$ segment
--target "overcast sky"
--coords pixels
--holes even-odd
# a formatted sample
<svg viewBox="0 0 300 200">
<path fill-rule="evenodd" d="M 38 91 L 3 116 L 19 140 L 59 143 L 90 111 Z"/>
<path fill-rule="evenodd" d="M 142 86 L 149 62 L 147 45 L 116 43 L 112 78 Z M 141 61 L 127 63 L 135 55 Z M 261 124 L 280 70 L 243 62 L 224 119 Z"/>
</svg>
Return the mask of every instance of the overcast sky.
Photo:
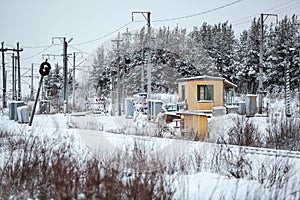
<svg viewBox="0 0 300 200">
<path fill-rule="evenodd" d="M 32 63 L 42 63 L 42 54 L 53 53 L 62 54 L 62 47 L 59 40 L 53 41 L 58 45 L 45 48 L 52 44 L 52 37 L 65 37 L 68 39 L 73 38 L 69 45 L 68 53 L 80 50 L 85 51 L 84 56 L 86 56 L 94 50 L 103 42 L 110 39 L 117 34 L 118 31 L 125 32 L 127 27 L 130 30 L 139 29 L 146 25 L 146 20 L 139 14 L 134 15 L 134 22 L 130 23 L 132 20 L 132 12 L 139 11 L 151 12 L 151 26 L 156 27 L 166 26 L 172 29 L 177 26 L 181 28 L 186 28 L 189 32 L 195 26 L 201 26 L 203 22 L 207 22 L 211 24 L 228 21 L 231 23 L 236 34 L 238 36 L 241 31 L 249 28 L 251 22 L 254 17 L 259 17 L 260 13 L 267 13 L 278 14 L 280 20 L 285 15 L 300 14 L 300 0 L 191 0 L 0 0 L 0 42 L 5 41 L 5 47 L 11 48 L 15 47 L 18 41 L 24 50 L 21 54 L 21 64 L 23 68 L 29 68 Z M 9 64 L 9 58 L 4 60 Z M 58 63 L 60 58 L 56 58 Z"/>
</svg>

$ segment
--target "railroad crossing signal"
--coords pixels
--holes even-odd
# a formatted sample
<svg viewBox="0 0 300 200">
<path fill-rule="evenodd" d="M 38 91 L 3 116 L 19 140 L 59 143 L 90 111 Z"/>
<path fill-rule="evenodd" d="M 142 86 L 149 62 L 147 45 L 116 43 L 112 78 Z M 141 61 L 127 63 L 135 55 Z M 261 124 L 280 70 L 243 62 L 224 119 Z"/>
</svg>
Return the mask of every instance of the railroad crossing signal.
<svg viewBox="0 0 300 200">
<path fill-rule="evenodd" d="M 39 71 L 39 73 L 43 76 L 49 75 L 51 67 L 51 65 L 46 61 L 42 63 L 41 63 Z"/>
</svg>

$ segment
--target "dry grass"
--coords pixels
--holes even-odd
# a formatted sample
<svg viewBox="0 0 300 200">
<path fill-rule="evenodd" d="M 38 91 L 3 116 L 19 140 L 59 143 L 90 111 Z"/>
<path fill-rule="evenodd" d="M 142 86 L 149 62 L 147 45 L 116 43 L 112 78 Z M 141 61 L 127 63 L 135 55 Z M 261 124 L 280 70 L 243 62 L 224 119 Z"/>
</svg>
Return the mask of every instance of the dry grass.
<svg viewBox="0 0 300 200">
<path fill-rule="evenodd" d="M 119 153 L 114 157 L 107 159 L 101 159 L 95 156 L 90 159 L 82 160 L 76 157 L 72 152 L 69 145 L 52 141 L 54 143 L 50 145 L 51 141 L 42 141 L 36 137 L 27 139 L 7 137 L 12 134 L 1 132 L 1 148 L 6 149 L 7 155 L 4 163 L 0 167 L 0 196 L 4 199 L 26 199 L 30 198 L 35 199 L 170 199 L 174 193 L 172 189 L 172 179 L 166 178 L 167 169 L 161 168 L 162 164 L 158 160 L 152 159 L 151 167 L 145 169 L 145 165 L 150 165 L 149 159 L 146 159 L 145 155 L 136 152 L 127 157 L 123 154 Z M 147 170 L 156 167 L 156 170 L 151 171 Z"/>
</svg>

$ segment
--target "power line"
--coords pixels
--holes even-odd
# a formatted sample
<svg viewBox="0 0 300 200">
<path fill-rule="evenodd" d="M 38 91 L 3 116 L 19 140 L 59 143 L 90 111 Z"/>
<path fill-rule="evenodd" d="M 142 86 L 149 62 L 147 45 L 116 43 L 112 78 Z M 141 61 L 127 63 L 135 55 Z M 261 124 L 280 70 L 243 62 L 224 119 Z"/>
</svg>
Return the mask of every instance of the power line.
<svg viewBox="0 0 300 200">
<path fill-rule="evenodd" d="M 72 45 L 73 46 L 70 45 L 69 47 L 76 50 L 86 54 L 88 55 L 91 54 L 85 51 L 75 47 Z"/>
<path fill-rule="evenodd" d="M 23 48 L 30 49 L 37 49 L 42 48 L 46 48 L 50 45 L 42 45 L 38 46 L 22 46 Z"/>
<path fill-rule="evenodd" d="M 242 1 L 243 0 L 239 0 L 232 2 L 215 8 L 210 10 L 199 13 L 189 15 L 181 17 L 172 18 L 166 19 L 153 20 L 152 22 L 159 22 L 170 21 L 184 19 L 193 17 L 201 15 L 218 10 L 233 5 Z M 72 49 L 73 48 L 77 50 L 81 51 L 89 55 L 91 54 L 76 48 L 73 46 L 77 46 L 86 44 L 94 42 L 100 40 L 113 34 L 119 31 L 127 26 L 129 26 L 132 22 L 132 21 L 128 23 L 109 33 L 97 38 L 88 41 L 75 44 L 72 45 Z M 140 21 L 134 21 L 137 22 L 142 22 Z"/>
<path fill-rule="evenodd" d="M 285 6 L 290 3 L 295 1 L 299 1 L 297 0 L 293 0 L 286 2 L 273 7 L 265 11 L 270 11 L 274 9 L 277 9 L 278 7 Z"/>
<path fill-rule="evenodd" d="M 173 18 L 156 20 L 152 21 L 153 22 L 160 22 L 167 21 L 178 20 L 182 19 L 189 18 L 201 15 L 218 10 L 232 5 L 242 1 L 243 0 L 238 0 L 231 3 L 223 5 L 213 9 L 199 13 L 188 15 L 186 16 Z M 119 31 L 134 22 L 131 21 L 111 32 L 104 35 L 91 40 L 75 44 L 72 45 L 72 48 L 76 49 L 74 46 L 78 46 L 94 42 L 100 40 L 113 34 Z M 47 46 L 43 46 L 43 45 L 41 46 L 24 46 L 24 48 L 35 49 L 40 48 L 44 48 L 44 49 L 34 55 L 21 59 L 24 60 L 30 59 L 44 52 L 48 49 L 54 45 Z M 81 50 L 79 51 L 81 51 L 87 54 L 90 54 Z M 137 22 L 136 20 L 135 22 Z"/>
<path fill-rule="evenodd" d="M 206 11 L 188 15 L 184 16 L 171 18 L 154 20 L 151 22 L 162 22 L 180 20 L 194 17 L 209 13 L 218 10 L 225 8 L 238 3 L 242 1 L 243 0 L 237 0 L 230 3 L 211 9 Z M 114 30 L 104 35 L 91 40 L 71 45 L 73 46 L 71 47 L 88 55 L 92 54 L 76 48 L 75 46 L 78 46 L 86 44 L 95 42 L 105 38 L 119 31 L 134 22 L 131 21 Z M 46 46 L 47 45 L 43 45 L 39 46 L 23 46 L 23 48 L 32 49 L 34 49 L 45 48 L 34 55 L 21 59 L 24 60 L 30 59 L 44 52 L 54 45 Z M 242 18 L 233 22 L 233 25 L 237 26 L 249 22 L 248 19 L 252 17 L 255 17 L 257 15 L 254 15 L 243 18 Z M 292 0 L 285 3 L 280 4 L 265 11 L 265 12 L 273 10 L 277 8 L 288 4 L 297 0 Z M 282 12 L 295 8 L 293 6 L 298 4 L 299 2 L 295 4 L 289 6 L 291 7 L 285 7 L 283 11 L 281 10 L 277 10 L 277 12 Z M 140 21 L 134 21 L 137 22 L 142 22 Z"/>
<path fill-rule="evenodd" d="M 296 4 L 289 5 L 288 4 L 292 3 L 293 2 L 297 0 L 293 0 L 283 3 L 271 8 L 264 11 L 262 12 L 266 13 L 270 11 L 274 12 L 279 13 L 286 11 L 287 7 L 283 8 L 280 8 L 279 10 L 279 7 L 286 6 L 287 6 L 288 5 L 288 6 L 288 10 L 295 8 L 294 6 L 300 3 L 298 2 L 296 2 Z M 249 19 L 250 19 L 257 16 L 257 14 L 253 15 L 239 19 L 232 22 L 233 25 L 236 26 L 247 23 L 249 23 Z M 271 11 L 275 9 L 276 9 L 278 10 L 273 11 Z"/>
<path fill-rule="evenodd" d="M 56 45 L 51 45 L 49 46 L 48 46 L 44 49 L 33 55 L 28 57 L 22 58 L 22 60 L 27 60 L 32 58 L 41 54 L 50 48 L 51 47 Z"/>
<path fill-rule="evenodd" d="M 300 4 L 298 3 L 294 5 L 293 6 L 284 8 L 281 10 L 276 10 L 273 12 L 280 13 L 284 12 L 295 9 L 299 7 L 300 7 Z M 299 4 L 298 5 L 298 6 L 295 5 Z"/>
<path fill-rule="evenodd" d="M 171 18 L 156 20 L 151 21 L 153 22 L 158 22 L 173 21 L 178 20 L 185 19 L 201 15 L 205 14 L 218 10 L 222 9 L 229 6 L 233 5 L 242 1 L 243 0 L 239 0 L 232 2 L 215 8 L 213 9 L 212 9 L 202 12 L 197 13 L 184 16 Z"/>
<path fill-rule="evenodd" d="M 99 37 L 92 40 L 91 40 L 84 42 L 79 43 L 72 45 L 72 48 L 76 49 L 74 46 L 77 46 L 94 42 L 100 40 L 113 34 L 119 31 L 125 27 L 131 24 L 132 22 L 131 20 L 130 22 L 125 24 L 111 32 Z M 47 45 L 35 46 L 23 46 L 23 48 L 34 49 L 44 48 L 44 49 L 31 56 L 29 56 L 21 59 L 23 60 L 27 60 L 32 58 L 41 54 L 53 46 L 55 46 L 58 44 L 51 44 L 53 45 L 45 46 Z M 83 52 L 87 54 L 91 54 L 79 49 L 76 50 L 78 50 Z M 8 44 L 7 46 L 9 46 Z"/>
<path fill-rule="evenodd" d="M 111 32 L 102 36 L 89 41 L 84 42 L 75 44 L 71 46 L 77 46 L 90 43 L 100 40 L 113 34 L 119 31 L 132 23 L 132 21 L 130 21 L 130 22 L 126 24 Z"/>
</svg>

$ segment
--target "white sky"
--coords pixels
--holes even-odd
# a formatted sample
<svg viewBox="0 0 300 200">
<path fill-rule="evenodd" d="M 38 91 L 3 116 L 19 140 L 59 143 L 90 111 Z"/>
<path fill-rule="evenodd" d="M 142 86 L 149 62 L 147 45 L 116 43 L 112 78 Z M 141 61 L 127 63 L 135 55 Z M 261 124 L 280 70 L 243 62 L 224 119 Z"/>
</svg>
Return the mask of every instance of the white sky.
<svg viewBox="0 0 300 200">
<path fill-rule="evenodd" d="M 44 49 L 52 44 L 52 37 L 65 37 L 68 39 L 73 38 L 73 40 L 69 45 L 68 52 L 83 50 L 86 56 L 104 41 L 108 40 L 117 34 L 117 30 L 121 27 L 120 32 L 125 32 L 127 27 L 130 30 L 140 29 L 147 24 L 142 15 L 134 15 L 135 22 L 131 23 L 131 14 L 134 11 L 151 11 L 151 26 L 156 27 L 166 26 L 172 29 L 177 26 L 185 28 L 189 31 L 195 26 L 201 26 L 203 22 L 207 22 L 211 24 L 228 21 L 233 24 L 233 28 L 237 36 L 241 31 L 249 28 L 251 22 L 254 17 L 259 17 L 260 13 L 267 13 L 278 14 L 280 20 L 285 15 L 300 15 L 300 0 L 294 0 L 213 0 L 208 1 L 200 0 L 123 0 L 13 0 L 0 0 L 0 42 L 5 41 L 5 47 L 11 48 L 15 48 L 18 41 L 24 50 L 21 54 L 21 65 L 25 74 L 29 75 L 25 68 L 29 68 L 32 63 L 40 63 L 43 61 L 42 54 L 62 54 L 62 46 L 59 40 L 55 40 L 56 46 Z M 155 22 L 157 20 L 181 17 L 205 12 L 211 10 L 215 10 L 213 11 L 187 18 L 169 21 Z M 11 61 L 8 54 L 6 60 L 8 67 Z M 56 58 L 55 63 L 60 62 L 61 58 Z M 113 32 L 115 33 L 103 38 L 106 35 Z M 232 3 L 233 4 L 223 8 L 221 7 Z M 80 43 L 86 43 L 82 45 L 76 45 Z M 1 81 L 0 85 L 2 85 L 2 76 Z"/>
</svg>

